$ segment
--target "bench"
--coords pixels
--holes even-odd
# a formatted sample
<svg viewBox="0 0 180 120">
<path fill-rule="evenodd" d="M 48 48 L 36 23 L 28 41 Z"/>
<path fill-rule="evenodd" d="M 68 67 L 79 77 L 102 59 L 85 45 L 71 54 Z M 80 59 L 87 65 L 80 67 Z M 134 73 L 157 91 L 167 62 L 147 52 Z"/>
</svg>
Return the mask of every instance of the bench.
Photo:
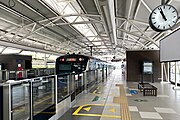
<svg viewBox="0 0 180 120">
<path fill-rule="evenodd" d="M 157 96 L 157 88 L 154 86 L 148 83 L 138 83 L 138 90 L 139 88 L 140 92 L 143 92 L 143 96 Z"/>
</svg>

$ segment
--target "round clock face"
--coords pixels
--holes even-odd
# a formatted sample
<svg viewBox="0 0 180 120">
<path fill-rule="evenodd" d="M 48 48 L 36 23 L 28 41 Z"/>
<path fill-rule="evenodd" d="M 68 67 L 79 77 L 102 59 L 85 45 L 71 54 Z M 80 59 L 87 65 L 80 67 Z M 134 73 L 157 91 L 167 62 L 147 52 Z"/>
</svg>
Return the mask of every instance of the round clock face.
<svg viewBox="0 0 180 120">
<path fill-rule="evenodd" d="M 149 19 L 150 26 L 155 30 L 158 31 L 164 31 L 169 29 L 175 25 L 178 19 L 178 13 L 177 11 L 173 6 L 169 5 L 161 5 L 157 7 L 152 11 L 152 12 Z"/>
</svg>

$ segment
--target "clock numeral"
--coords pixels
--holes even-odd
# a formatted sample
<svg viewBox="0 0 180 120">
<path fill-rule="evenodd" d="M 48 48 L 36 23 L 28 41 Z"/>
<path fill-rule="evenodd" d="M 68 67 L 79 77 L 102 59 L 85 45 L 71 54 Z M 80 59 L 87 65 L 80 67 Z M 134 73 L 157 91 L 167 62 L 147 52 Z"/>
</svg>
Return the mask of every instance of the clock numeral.
<svg viewBox="0 0 180 120">
<path fill-rule="evenodd" d="M 176 10 L 172 11 L 172 13 L 176 12 L 174 11 Z"/>
<path fill-rule="evenodd" d="M 172 22 L 175 23 L 175 21 Z"/>
<path fill-rule="evenodd" d="M 155 19 L 155 17 L 152 17 L 152 19 Z"/>
<path fill-rule="evenodd" d="M 161 25 L 158 25 L 158 29 L 160 26 Z"/>
<path fill-rule="evenodd" d="M 167 26 L 172 27 L 170 25 Z"/>
<path fill-rule="evenodd" d="M 152 12 L 155 14 L 156 14 L 156 12 Z"/>
<path fill-rule="evenodd" d="M 165 29 L 165 26 L 163 26 L 163 29 Z"/>
<path fill-rule="evenodd" d="M 160 6 L 158 9 L 159 10 L 161 10 Z"/>
<path fill-rule="evenodd" d="M 163 7 L 165 10 L 165 5 Z"/>
<path fill-rule="evenodd" d="M 176 17 L 175 15 L 174 18 Z"/>
<path fill-rule="evenodd" d="M 170 11 L 171 7 L 171 5 L 169 8 Z"/>
<path fill-rule="evenodd" d="M 155 24 L 156 24 L 156 22 L 152 23 Z"/>
</svg>

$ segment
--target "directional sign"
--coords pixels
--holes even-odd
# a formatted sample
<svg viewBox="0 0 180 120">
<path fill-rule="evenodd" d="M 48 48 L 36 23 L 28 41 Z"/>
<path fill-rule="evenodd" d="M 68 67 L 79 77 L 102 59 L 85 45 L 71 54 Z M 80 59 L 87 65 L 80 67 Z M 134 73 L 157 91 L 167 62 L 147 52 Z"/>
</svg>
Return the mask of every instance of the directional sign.
<svg viewBox="0 0 180 120">
<path fill-rule="evenodd" d="M 97 101 L 99 100 L 99 96 L 95 96 L 93 100 L 92 101 L 92 102 Z"/>
</svg>

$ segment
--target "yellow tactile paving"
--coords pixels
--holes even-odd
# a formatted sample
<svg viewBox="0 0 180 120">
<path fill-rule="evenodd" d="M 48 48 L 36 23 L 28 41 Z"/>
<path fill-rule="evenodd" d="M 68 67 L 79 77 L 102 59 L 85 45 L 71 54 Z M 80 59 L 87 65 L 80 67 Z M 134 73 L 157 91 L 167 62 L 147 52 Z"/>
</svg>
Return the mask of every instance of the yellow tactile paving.
<svg viewBox="0 0 180 120">
<path fill-rule="evenodd" d="M 124 86 L 121 84 L 116 84 L 117 87 L 119 87 L 120 93 L 120 97 L 114 97 L 113 102 L 116 103 L 120 104 L 121 119 L 122 120 L 131 120 L 131 115 L 129 111 L 128 103 L 125 90 L 124 91 Z"/>
</svg>

